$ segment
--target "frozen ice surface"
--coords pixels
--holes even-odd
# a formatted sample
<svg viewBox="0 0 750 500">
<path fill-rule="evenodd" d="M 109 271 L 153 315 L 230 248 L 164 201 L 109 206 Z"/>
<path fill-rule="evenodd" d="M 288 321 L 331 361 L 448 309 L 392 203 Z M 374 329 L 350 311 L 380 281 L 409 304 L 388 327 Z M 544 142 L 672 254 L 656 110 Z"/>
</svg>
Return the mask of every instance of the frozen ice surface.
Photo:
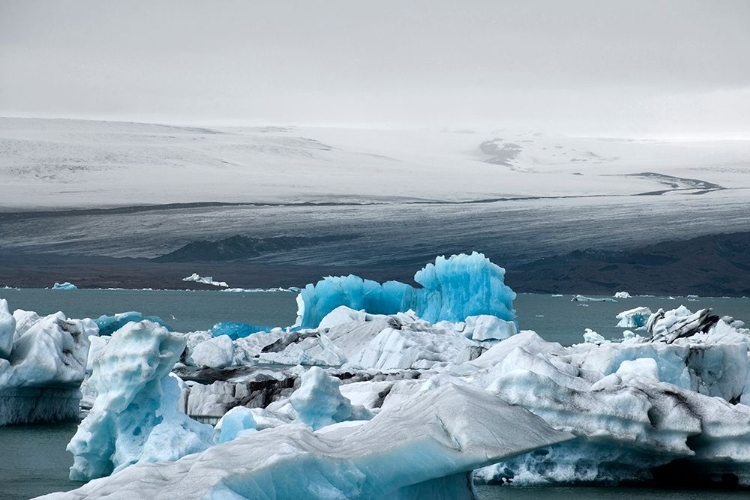
<svg viewBox="0 0 750 500">
<path fill-rule="evenodd" d="M 671 343 L 681 337 L 688 337 L 698 332 L 704 331 L 719 321 L 719 317 L 712 314 L 710 309 L 704 309 L 692 314 L 685 306 L 681 306 L 674 310 L 666 312 L 660 309 L 649 318 L 646 325 L 646 329 L 653 339 Z"/>
<path fill-rule="evenodd" d="M 434 293 L 423 310 L 457 311 L 461 320 L 427 320 L 411 310 L 381 315 L 336 304 L 315 328 L 273 329 L 236 339 L 207 332 L 172 334 L 152 322 L 128 323 L 107 342 L 94 340 L 91 385 L 98 398 L 69 447 L 76 457 L 71 477 L 88 478 L 120 472 L 57 498 L 80 498 L 176 495 L 188 498 L 252 498 L 271 492 L 278 498 L 465 498 L 468 469 L 489 465 L 476 475 L 483 480 L 521 483 L 648 479 L 652 468 L 680 459 L 696 464 L 723 464 L 744 484 L 750 484 L 750 406 L 749 332 L 701 310 L 695 314 L 683 307 L 651 315 L 647 325 L 651 338 L 630 333 L 613 342 L 588 330 L 586 342 L 568 347 L 545 341 L 531 330 L 515 334 L 515 322 L 490 314 L 468 314 L 445 295 L 454 284 L 469 303 L 497 284 L 495 272 L 485 277 L 480 269 L 456 279 L 457 270 L 439 261 L 423 280 L 431 288 L 411 289 L 413 295 Z M 182 386 L 168 373 L 185 350 L 183 369 L 218 378 L 210 386 L 191 381 Z M 178 401 L 190 414 L 225 416 L 216 433 L 178 412 Z M 577 440 L 553 444 L 547 427 L 529 423 L 527 409 L 552 428 L 575 435 Z M 42 327 L 46 320 L 20 313 L 13 319 L 27 329 L 20 339 Z M 486 269 L 488 262 L 476 253 L 453 267 Z M 337 289 L 345 297 L 368 300 L 356 286 Z M 381 299 L 384 287 L 375 283 L 370 290 Z M 508 444 L 522 455 L 496 450 Z M 434 284 L 444 275 L 448 286 Z"/>
<path fill-rule="evenodd" d="M 0 358 L 7 359 L 10 355 L 13 344 L 16 328 L 16 320 L 9 310 L 7 300 L 3 299 L 0 299 Z"/>
<path fill-rule="evenodd" d="M 96 359 L 89 383 L 97 394 L 93 407 L 68 445 L 68 450 L 75 456 L 69 477 L 74 480 L 88 480 L 106 475 L 135 463 L 174 460 L 186 454 L 203 450 L 213 442 L 213 430 L 210 426 L 198 423 L 176 409 L 181 393 L 177 380 L 169 373 L 185 347 L 185 340 L 168 332 L 165 328 L 149 321 L 129 322 L 114 334 L 101 355 Z"/>
<path fill-rule="evenodd" d="M 61 312 L 40 319 L 34 323 L 21 335 L 14 340 L 11 352 L 7 359 L 0 359 L 0 387 L 33 387 L 60 386 L 77 388 L 84 378 L 89 345 L 87 329 L 81 320 L 68 320 Z"/>
<path fill-rule="evenodd" d="M 329 425 L 350 419 L 353 414 L 353 409 L 350 401 L 340 393 L 341 381 L 329 375 L 319 367 L 312 367 L 302 375 L 302 382 L 300 388 L 294 392 L 290 398 L 290 403 L 295 410 L 300 421 L 316 430 Z"/>
<path fill-rule="evenodd" d="M 434 264 L 430 263 L 416 273 L 414 279 L 423 288 L 414 288 L 404 283 L 392 281 L 381 284 L 352 275 L 345 277 L 328 277 L 314 285 L 309 284 L 301 291 L 298 302 L 298 324 L 303 327 L 318 327 L 322 319 L 337 307 L 342 305 L 374 314 L 392 314 L 414 310 L 419 317 L 433 323 L 443 320 L 454 322 L 465 320 L 469 316 L 489 314 L 508 321 L 515 321 L 515 310 L 511 307 L 516 295 L 504 282 L 505 270 L 489 261 L 483 254 L 475 253 L 454 255 L 449 258 L 437 257 Z"/>
<path fill-rule="evenodd" d="M 617 325 L 618 327 L 627 328 L 640 328 L 645 327 L 652 313 L 652 311 L 647 307 L 637 307 L 618 313 L 616 318 L 620 320 Z"/>
<path fill-rule="evenodd" d="M 261 331 L 269 331 L 271 328 L 254 325 L 238 322 L 219 322 L 212 327 L 211 334 L 216 337 L 217 336 L 224 335 L 230 337 L 233 341 Z"/>
<path fill-rule="evenodd" d="M 459 363 L 476 358 L 488 345 L 515 331 L 515 323 L 501 320 L 493 316 L 469 317 L 466 323 L 453 323 L 444 321 L 434 325 L 417 317 L 413 312 L 386 315 L 370 314 L 340 306 L 322 319 L 321 328 L 290 331 L 278 329 L 267 332 L 260 332 L 234 341 L 234 366 L 261 363 L 280 365 L 331 366 L 349 366 L 354 369 L 425 369 L 448 363 Z M 196 364 L 194 353 L 208 338 L 198 333 L 188 335 L 189 352 L 188 364 Z M 472 335 L 478 335 L 482 340 L 473 340 Z"/>
<path fill-rule="evenodd" d="M 477 477 L 484 481 L 512 481 L 518 484 L 649 479 L 652 467 L 666 464 L 678 458 L 689 459 L 698 463 L 721 463 L 731 461 L 741 484 L 750 484 L 750 407 L 737 403 L 748 390 L 748 333 L 719 322 L 700 333 L 668 343 L 665 338 L 651 340 L 639 337 L 618 343 L 606 341 L 580 344 L 566 348 L 543 341 L 532 332 L 524 332 L 498 344 L 472 363 L 485 369 L 486 373 L 475 374 L 489 390 L 498 393 L 505 401 L 523 406 L 538 415 L 555 428 L 572 432 L 579 436 L 579 441 L 509 460 L 479 472 Z M 678 311 L 665 316 L 694 317 L 689 311 Z"/>
<path fill-rule="evenodd" d="M 619 291 L 614 294 L 614 298 L 617 299 L 624 299 L 631 298 L 631 295 L 626 291 Z"/>
<path fill-rule="evenodd" d="M 214 428 L 215 440 L 218 443 L 224 443 L 233 440 L 239 436 L 256 430 L 257 425 L 251 410 L 243 406 L 238 406 L 228 411 L 217 423 Z"/>
<path fill-rule="evenodd" d="M 56 282 L 51 289 L 56 290 L 77 290 L 78 288 L 77 286 L 71 283 L 66 281 L 67 282 L 60 283 Z"/>
<path fill-rule="evenodd" d="M 606 341 L 604 337 L 596 332 L 586 327 L 583 337 L 585 342 L 590 343 L 598 344 Z"/>
<path fill-rule="evenodd" d="M 480 315 L 466 317 L 465 324 L 464 334 L 469 338 L 476 341 L 497 340 L 504 340 L 517 333 L 517 327 L 515 322 L 504 320 L 492 315 Z"/>
<path fill-rule="evenodd" d="M 68 320 L 61 312 L 41 318 L 34 313 L 28 314 L 24 311 L 15 311 L 14 315 L 10 315 L 6 300 L 0 300 L 0 425 L 35 423 L 77 419 L 81 394 L 78 389 L 85 376 L 86 363 L 89 346 L 89 334 L 96 334 L 96 327 L 89 322 L 77 320 Z"/>
<path fill-rule="evenodd" d="M 232 364 L 234 357 L 234 345 L 231 338 L 225 335 L 221 335 L 212 338 L 200 343 L 193 348 L 190 358 L 194 365 L 199 367 L 218 368 L 225 368 Z"/>
<path fill-rule="evenodd" d="M 393 498 L 400 499 L 473 499 L 468 471 L 523 452 L 571 439 L 569 434 L 553 430 L 541 420 L 520 407 L 508 405 L 495 396 L 479 389 L 448 384 L 426 392 L 402 405 L 385 409 L 370 421 L 358 426 L 341 426 L 330 432 L 314 432 L 305 425 L 287 425 L 245 435 L 174 462 L 134 465 L 111 477 L 93 481 L 74 491 L 49 495 L 48 499 L 108 498 L 112 500 L 138 498 L 167 499 L 180 498 L 184 500 L 212 498 L 250 499 L 261 498 L 290 499 L 349 499 L 353 500 Z"/>
</svg>

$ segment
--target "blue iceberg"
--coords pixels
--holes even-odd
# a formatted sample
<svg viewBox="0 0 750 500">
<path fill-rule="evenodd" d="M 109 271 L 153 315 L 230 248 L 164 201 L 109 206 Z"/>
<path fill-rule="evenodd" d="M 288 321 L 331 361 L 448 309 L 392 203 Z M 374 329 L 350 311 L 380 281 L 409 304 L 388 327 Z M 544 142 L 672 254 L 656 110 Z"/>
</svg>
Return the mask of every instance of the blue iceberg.
<svg viewBox="0 0 750 500">
<path fill-rule="evenodd" d="M 103 315 L 96 319 L 95 322 L 99 328 L 99 335 L 111 335 L 129 322 L 139 322 L 144 320 L 148 320 L 161 326 L 167 329 L 167 331 L 173 331 L 172 327 L 170 326 L 160 318 L 156 316 L 144 316 L 139 312 L 132 311 L 128 312 L 120 313 L 111 316 Z"/>
<path fill-rule="evenodd" d="M 252 334 L 264 331 L 268 331 L 272 328 L 238 322 L 219 322 L 214 325 L 211 330 L 212 337 L 223 335 L 229 336 L 233 340 L 246 337 Z"/>
<path fill-rule="evenodd" d="M 512 305 L 516 295 L 504 282 L 505 270 L 494 264 L 481 253 L 474 252 L 470 255 L 462 254 L 447 258 L 440 256 L 415 274 L 414 279 L 423 288 L 416 288 L 401 282 L 389 281 L 382 284 L 352 275 L 344 277 L 327 277 L 314 285 L 309 284 L 300 292 L 297 325 L 307 329 L 317 327 L 325 316 L 336 308 L 343 305 L 356 310 L 364 310 L 373 314 L 392 314 L 414 310 L 419 317 L 433 323 L 444 320 L 453 322 L 462 321 L 469 316 L 490 315 L 509 321 L 515 321 L 515 311 Z"/>
<path fill-rule="evenodd" d="M 60 283 L 56 282 L 51 289 L 56 290 L 78 290 L 77 286 L 71 283 L 66 281 L 67 282 Z"/>
</svg>

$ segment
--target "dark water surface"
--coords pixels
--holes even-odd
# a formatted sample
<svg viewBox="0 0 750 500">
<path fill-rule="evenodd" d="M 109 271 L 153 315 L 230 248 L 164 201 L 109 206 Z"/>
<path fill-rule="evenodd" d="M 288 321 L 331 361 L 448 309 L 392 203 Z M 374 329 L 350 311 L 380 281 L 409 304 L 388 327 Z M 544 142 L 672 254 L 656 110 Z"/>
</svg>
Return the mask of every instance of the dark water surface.
<svg viewBox="0 0 750 500">
<path fill-rule="evenodd" d="M 84 289 L 67 291 L 44 289 L 0 289 L 0 298 L 7 298 L 11 310 L 22 309 L 35 311 L 41 315 L 62 311 L 69 318 L 96 318 L 100 316 L 136 310 L 147 316 L 159 316 L 177 331 L 185 332 L 210 329 L 216 323 L 222 321 L 234 321 L 267 326 L 287 326 L 293 324 L 296 318 L 296 294 L 289 292 L 237 292 L 170 290 L 101 290 Z"/>
<path fill-rule="evenodd" d="M 68 470 L 73 461 L 72 455 L 64 449 L 78 428 L 76 423 L 65 424 L 0 427 L 0 500 L 17 500 L 26 499 L 52 492 L 74 489 L 83 483 L 72 482 L 68 478 Z"/>
</svg>

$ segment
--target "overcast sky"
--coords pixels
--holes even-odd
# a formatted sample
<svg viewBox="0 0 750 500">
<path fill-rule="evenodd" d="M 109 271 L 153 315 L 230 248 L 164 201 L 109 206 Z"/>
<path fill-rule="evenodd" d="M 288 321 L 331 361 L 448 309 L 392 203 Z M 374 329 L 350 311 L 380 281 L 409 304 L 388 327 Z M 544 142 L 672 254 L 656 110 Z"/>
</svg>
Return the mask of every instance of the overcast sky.
<svg viewBox="0 0 750 500">
<path fill-rule="evenodd" d="M 0 115 L 74 117 L 205 123 L 250 123 L 471 128 L 512 126 L 588 134 L 750 137 L 750 0 L 602 1 L 472 1 L 468 0 L 334 1 L 60 1 L 0 0 Z"/>
</svg>

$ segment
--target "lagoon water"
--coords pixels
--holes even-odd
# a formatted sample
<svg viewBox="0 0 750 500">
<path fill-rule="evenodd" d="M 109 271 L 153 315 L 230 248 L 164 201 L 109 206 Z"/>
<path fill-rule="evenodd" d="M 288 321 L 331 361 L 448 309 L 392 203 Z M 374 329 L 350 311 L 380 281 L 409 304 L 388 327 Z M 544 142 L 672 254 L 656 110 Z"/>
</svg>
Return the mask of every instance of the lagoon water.
<svg viewBox="0 0 750 500">
<path fill-rule="evenodd" d="M 8 300 L 10 309 L 25 309 L 47 314 L 61 310 L 70 318 L 93 317 L 135 310 L 147 315 L 158 315 L 178 331 L 206 330 L 218 321 L 238 321 L 261 325 L 285 326 L 293 323 L 296 316 L 295 294 L 288 292 L 155 291 L 151 290 L 87 290 L 61 291 L 33 289 L 0 289 L 0 297 Z M 639 306 L 669 309 L 684 305 L 693 311 L 710 306 L 716 314 L 732 316 L 750 323 L 750 298 L 635 297 L 614 302 L 571 302 L 571 296 L 520 294 L 515 302 L 520 327 L 537 331 L 545 339 L 568 345 L 581 342 L 584 329 L 591 328 L 607 338 L 620 338 L 623 329 L 616 327 L 615 314 Z M 51 492 L 73 489 L 80 485 L 67 479 L 68 469 L 72 463 L 72 456 L 65 451 L 65 446 L 75 432 L 75 424 L 37 426 L 0 427 L 0 500 L 25 499 Z M 695 499 L 708 500 L 748 498 L 749 493 L 714 490 L 670 490 L 638 488 L 560 488 L 515 488 L 495 486 L 478 487 L 479 498 L 521 500 L 571 498 L 579 500 L 610 498 L 620 500 L 650 499 L 657 500 Z"/>
</svg>

